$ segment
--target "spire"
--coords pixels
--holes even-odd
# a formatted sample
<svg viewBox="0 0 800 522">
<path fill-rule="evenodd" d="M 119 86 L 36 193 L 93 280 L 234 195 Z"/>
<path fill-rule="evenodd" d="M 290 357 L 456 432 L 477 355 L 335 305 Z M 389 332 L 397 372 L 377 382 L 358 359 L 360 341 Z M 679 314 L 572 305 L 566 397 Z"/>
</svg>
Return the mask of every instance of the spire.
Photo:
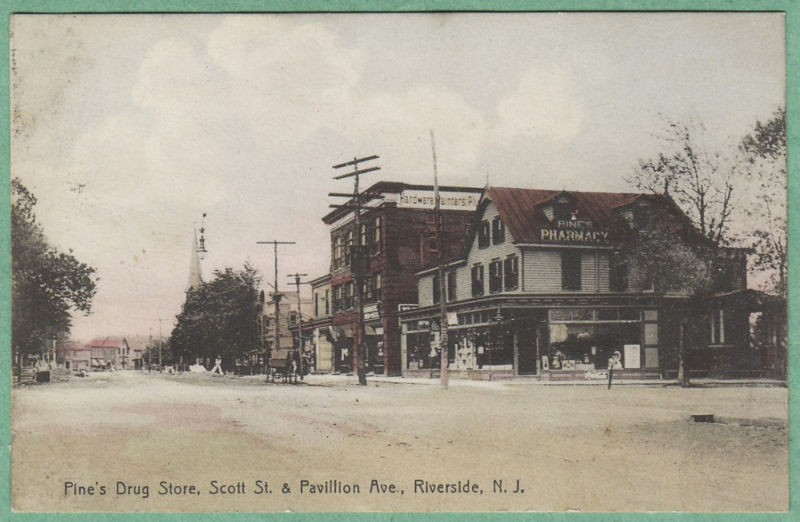
<svg viewBox="0 0 800 522">
<path fill-rule="evenodd" d="M 192 290 L 197 290 L 203 282 L 202 277 L 198 247 L 197 232 L 195 229 L 194 233 L 189 275 L 187 287 L 187 291 Z"/>
</svg>

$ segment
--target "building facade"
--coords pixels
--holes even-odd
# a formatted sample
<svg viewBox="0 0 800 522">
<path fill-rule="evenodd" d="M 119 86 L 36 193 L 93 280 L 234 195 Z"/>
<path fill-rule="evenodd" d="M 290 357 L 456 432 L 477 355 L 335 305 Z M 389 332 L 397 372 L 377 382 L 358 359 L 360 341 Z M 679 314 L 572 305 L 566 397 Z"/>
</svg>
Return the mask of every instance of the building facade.
<svg viewBox="0 0 800 522">
<path fill-rule="evenodd" d="M 328 373 L 334 371 L 335 364 L 334 333 L 331 327 L 332 323 L 331 288 L 331 275 L 327 274 L 309 282 L 312 289 L 312 316 L 305 328 L 307 333 L 305 334 L 309 341 L 313 356 L 314 371 Z"/>
<path fill-rule="evenodd" d="M 455 376 L 494 378 L 537 374 L 542 378 L 605 378 L 609 362 L 617 353 L 623 367 L 614 375 L 641 378 L 674 376 L 678 367 L 680 304 L 688 297 L 679 293 L 660 291 L 656 281 L 648 280 L 637 266 L 620 261 L 630 235 L 644 216 L 650 216 L 674 232 L 676 241 L 703 241 L 669 196 L 658 195 L 553 191 L 487 187 L 475 214 L 470 236 L 461 255 L 446 265 L 445 295 L 440 295 L 437 267 L 418 272 L 419 307 L 400 313 L 403 374 L 409 376 L 438 374 L 440 363 L 439 334 L 440 300 L 445 299 L 447 314 L 449 370 Z M 743 357 L 748 347 L 750 307 L 740 305 L 743 299 L 723 299 L 721 295 L 742 296 L 746 291 L 746 254 L 741 249 L 719 249 L 720 260 L 716 298 L 709 300 L 695 324 L 706 342 L 693 348 L 694 367 L 701 366 L 700 361 L 724 353 L 731 359 Z"/>
<path fill-rule="evenodd" d="M 333 346 L 334 371 L 351 372 L 358 364 L 354 337 L 358 315 L 355 304 L 356 289 L 352 270 L 353 258 L 351 247 L 358 245 L 366 247 L 366 275 L 362 289 L 365 339 L 368 370 L 378 374 L 399 375 L 402 370 L 398 310 L 401 305 L 417 302 L 415 272 L 438 261 L 433 187 L 391 182 L 379 182 L 364 191 L 367 201 L 364 205 L 360 227 L 356 230 L 353 211 L 348 208 L 337 209 L 324 216 L 323 221 L 331 227 L 331 262 L 329 279 L 325 284 L 330 284 L 330 340 Z M 451 257 L 461 250 L 482 189 L 462 187 L 440 187 L 445 248 L 443 255 Z"/>
</svg>

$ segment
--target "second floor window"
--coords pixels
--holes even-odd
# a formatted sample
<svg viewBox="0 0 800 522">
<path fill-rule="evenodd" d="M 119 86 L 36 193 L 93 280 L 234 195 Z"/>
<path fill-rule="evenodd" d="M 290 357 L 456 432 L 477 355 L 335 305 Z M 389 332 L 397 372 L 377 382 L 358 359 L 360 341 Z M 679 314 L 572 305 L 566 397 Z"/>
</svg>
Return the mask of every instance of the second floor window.
<svg viewBox="0 0 800 522">
<path fill-rule="evenodd" d="M 334 270 L 340 267 L 342 262 L 342 258 L 343 254 L 342 245 L 343 238 L 340 236 L 336 236 L 333 241 L 333 253 L 332 257 L 333 261 L 332 263 Z"/>
<path fill-rule="evenodd" d="M 330 314 L 330 291 L 326 289 L 325 292 L 325 299 L 324 297 L 325 303 L 325 313 L 326 315 Z"/>
<path fill-rule="evenodd" d="M 483 295 L 484 291 L 484 267 L 481 265 L 477 265 L 472 267 L 471 271 L 472 293 L 473 296 L 478 296 Z"/>
<path fill-rule="evenodd" d="M 315 317 L 319 317 L 319 295 L 316 291 L 314 294 L 314 313 Z"/>
<path fill-rule="evenodd" d="M 519 267 L 518 258 L 515 254 L 506 258 L 504 262 L 504 286 L 505 290 L 513 290 L 517 288 L 519 284 Z"/>
<path fill-rule="evenodd" d="M 344 247 L 344 266 L 350 266 L 352 259 L 353 234 L 353 232 L 349 231 L 346 236 Z"/>
<path fill-rule="evenodd" d="M 432 283 L 432 297 L 433 303 L 440 303 L 440 278 L 438 272 L 434 274 L 432 278 L 431 277 Z"/>
<path fill-rule="evenodd" d="M 562 289 L 572 291 L 581 290 L 581 256 L 580 252 L 572 250 L 563 250 L 561 257 L 562 279 Z"/>
<path fill-rule="evenodd" d="M 499 260 L 494 260 L 489 265 L 489 289 L 490 293 L 496 293 L 502 291 L 502 282 L 503 278 L 502 267 L 502 262 Z"/>
<path fill-rule="evenodd" d="M 381 217 L 375 217 L 371 229 L 371 242 L 370 240 L 371 252 L 374 254 L 380 252 L 381 248 L 382 233 L 381 232 Z"/>
<path fill-rule="evenodd" d="M 484 220 L 479 224 L 478 235 L 478 248 L 485 248 L 489 246 L 490 242 L 490 226 L 488 221 Z"/>
<path fill-rule="evenodd" d="M 492 244 L 498 244 L 503 243 L 505 238 L 505 227 L 503 222 L 498 215 L 492 220 Z"/>
</svg>

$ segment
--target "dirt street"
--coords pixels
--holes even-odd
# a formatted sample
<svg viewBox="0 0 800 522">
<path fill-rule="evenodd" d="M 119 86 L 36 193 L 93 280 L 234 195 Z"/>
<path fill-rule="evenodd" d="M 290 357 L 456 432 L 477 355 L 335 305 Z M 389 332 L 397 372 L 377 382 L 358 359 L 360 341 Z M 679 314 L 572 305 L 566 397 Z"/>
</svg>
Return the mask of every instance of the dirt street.
<svg viewBox="0 0 800 522">
<path fill-rule="evenodd" d="M 64 383 L 18 388 L 12 392 L 12 506 L 20 511 L 524 511 L 780 511 L 788 508 L 787 389 L 766 387 L 726 387 L 687 389 L 671 386 L 548 386 L 543 384 L 454 381 L 446 391 L 433 384 L 373 382 L 366 388 L 355 386 L 353 379 L 311 376 L 304 385 L 264 385 L 260 379 L 120 372 L 97 374 Z M 689 423 L 689 414 L 713 413 L 721 423 Z"/>
</svg>

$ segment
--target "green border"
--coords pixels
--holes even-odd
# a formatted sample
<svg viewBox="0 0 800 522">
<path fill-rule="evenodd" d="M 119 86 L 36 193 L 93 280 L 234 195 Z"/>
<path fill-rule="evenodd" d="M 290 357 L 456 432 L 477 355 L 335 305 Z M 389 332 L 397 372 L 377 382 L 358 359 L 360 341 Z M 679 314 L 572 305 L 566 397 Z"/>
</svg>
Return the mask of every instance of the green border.
<svg viewBox="0 0 800 522">
<path fill-rule="evenodd" d="M 682 11 L 781 11 L 786 13 L 787 104 L 789 151 L 788 159 L 789 281 L 795 281 L 800 275 L 797 241 L 800 233 L 800 209 L 792 203 L 800 198 L 800 161 L 797 153 L 800 149 L 800 121 L 796 108 L 800 100 L 800 0 L 508 0 L 503 2 L 487 0 L 404 0 L 398 1 L 372 0 L 261 0 L 50 0 L 6 0 L 0 8 L 4 22 L 0 28 L 0 51 L 5 65 L 0 72 L 0 95 L 4 101 L 0 110 L 0 158 L 8 158 L 10 149 L 9 134 L 9 17 L 10 13 L 109 12 L 240 12 L 271 11 L 275 12 L 422 11 L 549 11 L 568 10 L 591 11 Z M 800 449 L 796 437 L 790 437 L 790 509 L 788 513 L 756 514 L 636 513 L 622 514 L 588 513 L 500 513 L 484 514 L 454 513 L 428 514 L 406 513 L 322 513 L 300 514 L 273 513 L 267 514 L 238 513 L 192 514 L 159 513 L 19 514 L 10 511 L 10 315 L 9 162 L 0 161 L 0 270 L 2 277 L 0 294 L 0 333 L 5 341 L 0 352 L 0 417 L 5 421 L 0 424 L 0 520 L 29 521 L 60 521 L 165 520 L 174 521 L 197 520 L 307 520 L 316 521 L 381 520 L 404 521 L 421 519 L 454 522 L 480 519 L 487 521 L 544 520 L 548 521 L 577 520 L 607 521 L 628 520 L 709 521 L 726 520 L 788 521 L 800 519 L 797 500 L 798 466 L 800 462 Z M 789 397 L 792 405 L 797 393 L 800 359 L 800 333 L 798 284 L 789 287 Z M 790 434 L 795 435 L 800 429 L 798 415 L 789 415 Z"/>
</svg>

